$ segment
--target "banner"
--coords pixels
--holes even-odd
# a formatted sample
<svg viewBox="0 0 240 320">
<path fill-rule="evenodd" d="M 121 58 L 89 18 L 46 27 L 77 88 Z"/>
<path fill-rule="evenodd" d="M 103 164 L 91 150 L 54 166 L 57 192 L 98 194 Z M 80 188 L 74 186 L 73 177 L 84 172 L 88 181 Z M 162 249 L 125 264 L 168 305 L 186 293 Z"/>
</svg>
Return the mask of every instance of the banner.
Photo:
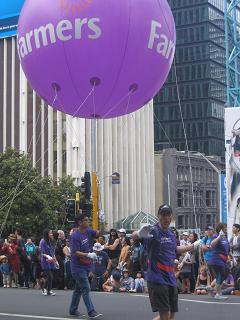
<svg viewBox="0 0 240 320">
<path fill-rule="evenodd" d="M 226 170 L 226 185 L 227 191 L 228 211 L 227 218 L 228 230 L 228 234 L 230 238 L 232 231 L 232 225 L 235 223 L 240 223 L 240 108 L 225 108 L 225 132 Z"/>
<path fill-rule="evenodd" d="M 227 196 L 226 179 L 226 173 L 221 173 L 220 176 L 220 190 L 221 204 L 221 208 L 220 221 L 223 223 L 227 223 Z"/>
<path fill-rule="evenodd" d="M 19 16 L 20 12 L 25 1 L 26 0 L 0 0 L 0 38 L 4 38 L 9 37 L 16 35 Z"/>
</svg>

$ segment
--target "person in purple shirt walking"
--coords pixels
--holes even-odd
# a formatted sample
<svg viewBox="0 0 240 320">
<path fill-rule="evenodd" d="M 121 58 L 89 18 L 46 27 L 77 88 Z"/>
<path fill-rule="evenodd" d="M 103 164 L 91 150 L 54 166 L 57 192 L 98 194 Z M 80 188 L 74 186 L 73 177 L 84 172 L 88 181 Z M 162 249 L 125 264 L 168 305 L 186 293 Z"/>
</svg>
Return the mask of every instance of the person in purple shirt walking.
<svg viewBox="0 0 240 320">
<path fill-rule="evenodd" d="M 226 232 L 227 228 L 225 224 L 221 223 L 219 223 L 216 228 L 216 233 L 218 234 L 214 234 L 212 238 L 213 239 L 210 244 L 210 248 L 212 253 L 210 258 L 208 262 L 208 266 L 212 277 L 214 279 L 216 279 L 216 294 L 214 298 L 217 299 L 222 300 L 227 298 L 221 295 L 221 287 L 223 282 L 226 277 L 227 273 L 227 263 L 228 257 L 230 250 L 230 245 L 226 236 Z"/>
<path fill-rule="evenodd" d="M 143 246 L 148 253 L 147 260 L 147 282 L 150 302 L 152 307 L 153 312 L 159 312 L 159 316 L 154 319 L 169 320 L 173 320 L 178 309 L 178 293 L 174 271 L 176 255 L 186 252 L 194 250 L 194 247 L 199 246 L 199 240 L 193 243 L 185 246 L 177 246 L 177 242 L 175 234 L 169 228 L 172 218 L 172 210 L 170 206 L 166 205 L 159 206 L 158 217 L 159 222 L 153 226 L 144 226 L 137 232 L 133 233 L 133 237 L 143 238 Z"/>
<path fill-rule="evenodd" d="M 52 290 L 53 274 L 53 270 L 57 268 L 58 268 L 58 263 L 55 256 L 55 247 L 54 238 L 52 230 L 46 229 L 43 232 L 43 237 L 40 242 L 39 244 L 39 248 L 41 256 L 41 266 L 46 278 L 46 280 L 42 289 L 42 293 L 45 297 L 49 295 L 54 296 L 55 294 Z"/>
<path fill-rule="evenodd" d="M 75 285 L 69 310 L 69 315 L 78 317 L 82 316 L 78 310 L 78 306 L 80 301 L 81 296 L 83 296 L 83 300 L 85 305 L 90 319 L 98 318 L 102 316 L 102 314 L 96 312 L 90 297 L 90 286 L 88 278 L 89 274 L 92 270 L 93 261 L 97 259 L 96 253 L 92 252 L 93 240 L 99 236 L 99 232 L 92 230 L 89 226 L 89 217 L 85 214 L 80 214 L 75 217 L 75 221 L 77 226 L 77 230 L 72 233 L 70 237 L 71 264 L 72 277 L 75 279 Z"/>
</svg>

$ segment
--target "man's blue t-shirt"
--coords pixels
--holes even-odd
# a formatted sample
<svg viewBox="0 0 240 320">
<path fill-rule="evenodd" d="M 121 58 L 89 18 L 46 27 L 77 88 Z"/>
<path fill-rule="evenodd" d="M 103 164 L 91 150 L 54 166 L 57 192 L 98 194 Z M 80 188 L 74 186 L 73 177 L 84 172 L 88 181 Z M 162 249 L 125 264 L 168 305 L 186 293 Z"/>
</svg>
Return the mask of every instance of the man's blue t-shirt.
<svg viewBox="0 0 240 320">
<path fill-rule="evenodd" d="M 169 229 L 165 231 L 161 230 L 159 224 L 155 224 L 151 233 L 153 236 L 152 238 L 144 239 L 144 246 L 145 250 L 148 250 L 149 256 L 148 262 L 147 277 L 147 281 L 171 286 L 176 286 L 176 280 L 174 272 L 174 261 L 176 258 L 177 243 L 175 234 Z"/>
<path fill-rule="evenodd" d="M 94 251 L 92 250 L 93 244 L 93 239 L 97 237 L 97 235 L 96 231 L 95 231 L 90 228 L 88 228 L 85 233 L 81 233 L 78 229 L 70 236 L 70 240 L 71 262 L 71 267 L 72 273 L 76 273 L 85 271 L 85 272 L 89 273 L 92 267 L 92 260 L 86 257 L 83 257 L 75 256 L 75 252 L 78 251 L 85 253 L 88 253 Z"/>
<path fill-rule="evenodd" d="M 210 247 L 208 250 L 203 253 L 204 259 L 206 263 L 209 263 L 210 259 L 211 260 L 213 253 L 213 251 Z M 208 237 L 206 236 L 202 238 L 201 243 L 205 245 L 210 246 L 212 241 L 213 241 L 214 237 Z"/>
<path fill-rule="evenodd" d="M 136 246 L 136 245 L 131 246 L 132 258 L 132 262 L 135 263 L 140 261 L 141 255 L 143 249 L 141 244 L 139 243 L 140 244 Z"/>
<path fill-rule="evenodd" d="M 109 257 L 106 252 L 102 251 L 98 254 L 97 255 L 97 259 L 93 264 L 93 272 L 96 276 L 100 276 L 104 274 L 107 268 L 108 263 L 109 261 Z"/>
</svg>

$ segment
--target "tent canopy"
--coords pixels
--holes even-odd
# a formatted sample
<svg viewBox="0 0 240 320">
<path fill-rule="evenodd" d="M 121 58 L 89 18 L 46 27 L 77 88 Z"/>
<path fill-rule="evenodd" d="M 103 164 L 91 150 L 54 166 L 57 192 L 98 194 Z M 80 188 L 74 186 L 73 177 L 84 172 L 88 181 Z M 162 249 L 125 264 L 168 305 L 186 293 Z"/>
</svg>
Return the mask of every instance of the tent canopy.
<svg viewBox="0 0 240 320">
<path fill-rule="evenodd" d="M 115 228 L 119 229 L 123 228 L 127 230 L 131 230 L 131 231 L 140 229 L 143 225 L 148 224 L 153 225 L 158 222 L 158 221 L 157 217 L 145 212 L 140 211 L 135 214 L 129 216 L 115 223 Z"/>
</svg>

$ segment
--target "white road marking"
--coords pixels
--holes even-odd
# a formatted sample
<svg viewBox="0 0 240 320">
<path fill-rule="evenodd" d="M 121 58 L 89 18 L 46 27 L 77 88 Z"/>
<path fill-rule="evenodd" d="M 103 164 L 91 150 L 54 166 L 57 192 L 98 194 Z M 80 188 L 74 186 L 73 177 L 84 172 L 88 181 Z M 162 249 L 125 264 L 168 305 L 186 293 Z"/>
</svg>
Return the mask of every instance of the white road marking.
<svg viewBox="0 0 240 320">
<path fill-rule="evenodd" d="M 199 300 L 183 299 L 179 299 L 179 301 L 190 302 L 198 303 L 209 304 L 219 304 L 223 305 L 221 304 L 230 305 L 240 305 L 240 303 L 236 302 L 237 303 L 233 302 L 229 302 L 213 301 L 203 301 Z"/>
<path fill-rule="evenodd" d="M 222 302 L 218 300 L 219 301 L 207 301 L 197 300 L 185 299 L 181 299 L 180 297 L 179 301 L 188 302 L 200 303 L 207 304 L 217 304 L 234 305 L 240 305 L 240 302 Z M 150 298 L 146 295 L 142 294 L 131 294 L 132 297 L 137 297 Z"/>
<path fill-rule="evenodd" d="M 0 316 L 11 317 L 28 318 L 33 319 L 37 319 L 54 320 L 64 320 L 73 319 L 72 317 L 68 317 L 64 318 L 60 317 L 41 316 L 33 315 L 17 314 L 4 313 L 0 313 Z M 86 318 L 82 318 L 82 320 L 86 320 Z M 78 318 L 78 320 L 81 320 L 81 318 Z"/>
</svg>

